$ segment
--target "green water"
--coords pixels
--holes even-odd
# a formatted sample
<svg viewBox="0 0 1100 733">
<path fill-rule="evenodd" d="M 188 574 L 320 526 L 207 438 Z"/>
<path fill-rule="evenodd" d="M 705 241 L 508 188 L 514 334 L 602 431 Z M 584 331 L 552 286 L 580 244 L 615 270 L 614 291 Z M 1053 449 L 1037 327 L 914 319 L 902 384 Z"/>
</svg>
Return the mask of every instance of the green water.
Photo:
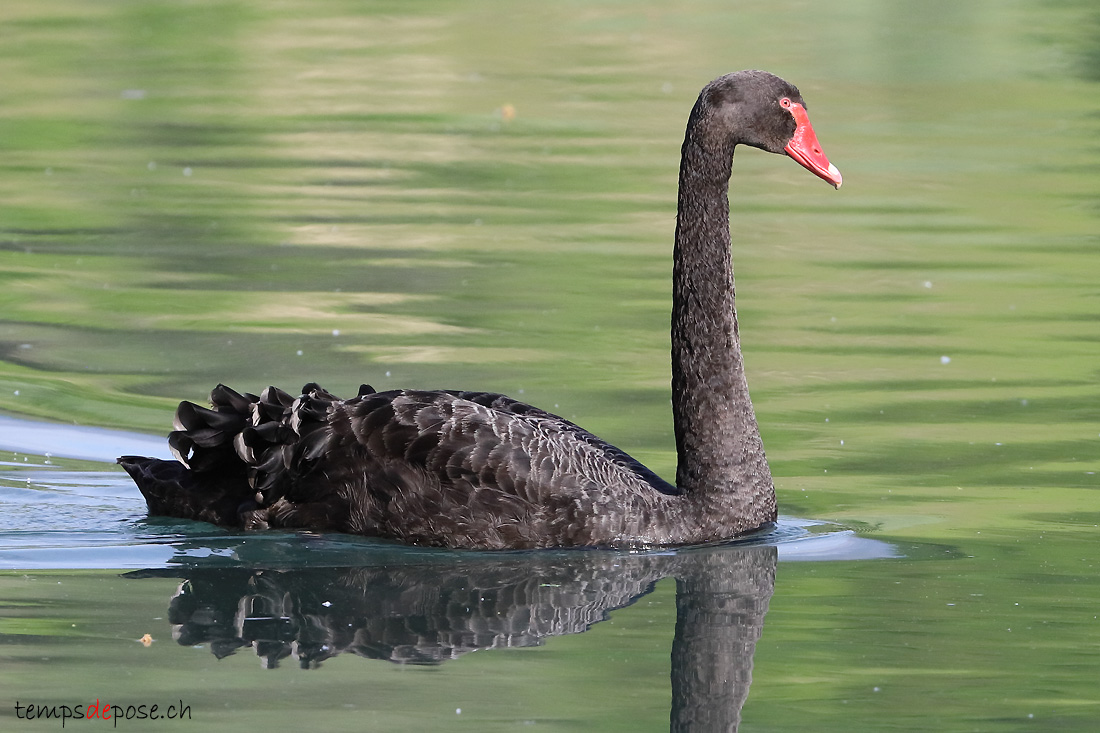
<svg viewBox="0 0 1100 733">
<path fill-rule="evenodd" d="M 671 477 L 675 458 L 669 410 L 668 310 L 678 154 L 687 112 L 703 83 L 735 68 L 767 68 L 800 86 L 824 149 L 846 178 L 838 193 L 784 158 L 741 149 L 735 161 L 731 205 L 741 331 L 752 393 L 784 515 L 837 522 L 896 548 L 896 558 L 799 562 L 780 560 L 762 628 L 740 730 L 1093 731 L 1100 716 L 1099 346 L 1100 14 L 1090 2 L 581 3 L 97 2 L 5 0 L 0 14 L 0 412 L 24 418 L 163 434 L 179 399 L 201 400 L 217 381 L 252 391 L 313 381 L 349 395 L 361 384 L 500 390 L 570 418 Z M 653 590 L 588 629 L 461 655 L 433 667 L 394 664 L 347 651 L 306 672 L 290 659 L 268 671 L 248 647 L 217 661 L 210 645 L 173 642 L 169 608 L 183 577 L 120 577 L 157 542 L 177 554 L 277 563 L 282 539 L 249 554 L 209 529 L 145 521 L 136 492 L 103 461 L 69 461 L 0 450 L 0 562 L 74 534 L 67 556 L 0 573 L 0 717 L 8 729 L 55 724 L 18 720 L 15 704 L 187 703 L 195 720 L 217 729 L 300 726 L 331 730 L 664 730 L 674 709 L 675 643 L 690 597 L 677 567 L 652 570 Z M 105 557 L 87 550 L 108 535 L 136 545 Z M 167 721 L 119 721 L 136 731 L 185 725 Z M 312 540 L 286 550 L 300 566 Z"/>
</svg>

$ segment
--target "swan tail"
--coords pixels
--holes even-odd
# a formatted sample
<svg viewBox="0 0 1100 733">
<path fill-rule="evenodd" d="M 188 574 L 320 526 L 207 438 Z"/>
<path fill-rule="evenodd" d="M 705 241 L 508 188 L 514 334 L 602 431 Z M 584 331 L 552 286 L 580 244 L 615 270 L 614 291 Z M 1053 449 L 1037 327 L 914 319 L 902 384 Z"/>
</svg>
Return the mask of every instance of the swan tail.
<svg viewBox="0 0 1100 733">
<path fill-rule="evenodd" d="M 332 405 L 340 399 L 312 382 L 296 397 L 271 386 L 259 394 L 239 393 L 220 383 L 210 394 L 210 409 L 185 401 L 179 405 L 168 441 L 176 462 L 124 455 L 118 461 L 137 484 L 146 500 L 150 513 L 212 522 L 220 525 L 253 528 L 300 525 L 302 518 L 297 516 L 322 497 L 312 496 L 310 482 L 298 480 L 324 452 L 328 435 L 328 420 Z M 374 390 L 365 385 L 360 388 L 360 396 L 373 394 Z"/>
<path fill-rule="evenodd" d="M 247 467 L 234 450 L 234 438 L 247 426 L 252 404 L 260 399 L 254 395 L 238 393 L 219 384 L 211 393 L 212 410 L 187 402 L 180 403 L 175 415 L 174 430 L 167 441 L 176 461 L 123 455 L 118 462 L 135 482 L 146 501 L 150 515 L 175 517 L 205 521 L 224 526 L 241 526 L 243 513 L 250 509 L 254 492 L 250 485 Z"/>
<path fill-rule="evenodd" d="M 208 522 L 224 526 L 240 526 L 243 511 L 248 509 L 250 490 L 244 473 L 218 475 L 212 480 L 199 479 L 193 471 L 177 461 L 123 455 L 117 461 L 135 482 L 146 501 L 150 516 L 168 516 Z"/>
</svg>

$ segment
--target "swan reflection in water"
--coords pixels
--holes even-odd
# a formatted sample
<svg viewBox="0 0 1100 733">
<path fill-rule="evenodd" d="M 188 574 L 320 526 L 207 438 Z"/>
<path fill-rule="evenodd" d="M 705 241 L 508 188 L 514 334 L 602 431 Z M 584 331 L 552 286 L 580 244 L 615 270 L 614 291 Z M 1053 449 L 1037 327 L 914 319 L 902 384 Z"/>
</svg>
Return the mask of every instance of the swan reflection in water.
<svg viewBox="0 0 1100 733">
<path fill-rule="evenodd" d="M 753 655 L 774 588 L 777 553 L 775 546 L 740 544 L 663 553 L 631 554 L 595 551 L 462 555 L 451 553 L 425 554 L 410 562 L 393 563 L 394 554 L 384 553 L 376 566 L 276 569 L 203 567 L 129 572 L 126 577 L 184 577 L 168 611 L 174 637 L 183 646 L 207 643 L 219 659 L 250 646 L 269 668 L 292 656 L 304 668 L 317 668 L 324 660 L 345 653 L 406 664 L 439 664 L 479 649 L 540 646 L 547 637 L 584 632 L 607 617 L 612 610 L 632 604 L 666 576 L 676 578 L 676 625 L 671 670 L 673 730 L 736 730 L 751 681 Z"/>
</svg>

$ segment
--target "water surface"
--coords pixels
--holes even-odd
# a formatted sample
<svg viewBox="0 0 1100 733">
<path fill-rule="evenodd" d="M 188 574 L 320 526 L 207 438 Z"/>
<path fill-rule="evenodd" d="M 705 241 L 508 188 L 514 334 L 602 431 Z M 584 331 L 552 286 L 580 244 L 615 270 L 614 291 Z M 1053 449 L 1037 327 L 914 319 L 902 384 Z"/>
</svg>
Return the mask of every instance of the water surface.
<svg viewBox="0 0 1100 733">
<path fill-rule="evenodd" d="M 861 3 L 456 3 L 50 2 L 8 1 L 0 9 L 0 403 L 0 712 L 13 728 L 17 701 L 69 706 L 109 698 L 133 704 L 184 702 L 204 725 L 229 730 L 291 724 L 335 730 L 653 730 L 731 726 L 735 718 L 688 718 L 707 673 L 737 677 L 710 707 L 739 713 L 741 730 L 1093 730 L 1098 715 L 1100 406 L 1096 275 L 1100 17 L 1089 2 Z M 739 150 L 730 189 L 739 310 L 749 381 L 785 519 L 777 534 L 755 544 L 668 554 L 501 558 L 467 570 L 465 555 L 407 550 L 361 539 L 284 534 L 243 537 L 201 525 L 149 519 L 112 456 L 160 450 L 178 399 L 201 401 L 217 381 L 248 391 L 316 382 L 351 395 L 360 385 L 483 389 L 507 393 L 569 417 L 671 477 L 675 458 L 669 410 L 668 310 L 677 159 L 686 115 L 702 83 L 728 70 L 765 67 L 800 85 L 823 147 L 846 177 L 837 193 L 784 158 Z M 336 605 L 396 597 L 413 604 L 389 606 L 397 633 L 378 635 L 379 606 L 361 607 L 350 621 Z M 439 621 L 446 600 L 492 587 L 492 604 Z M 537 608 L 546 623 L 491 625 Z M 698 686 L 683 686 L 684 659 L 695 660 Z M 722 593 L 741 611 L 713 620 Z M 483 622 L 481 641 L 462 635 Z M 335 633 L 350 622 L 356 642 Z"/>
</svg>

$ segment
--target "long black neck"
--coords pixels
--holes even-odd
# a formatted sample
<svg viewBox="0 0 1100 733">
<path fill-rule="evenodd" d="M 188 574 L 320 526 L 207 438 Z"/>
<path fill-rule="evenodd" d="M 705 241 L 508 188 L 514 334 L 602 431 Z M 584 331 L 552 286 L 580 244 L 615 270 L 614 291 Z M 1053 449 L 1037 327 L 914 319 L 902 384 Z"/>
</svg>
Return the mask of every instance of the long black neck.
<svg viewBox="0 0 1100 733">
<path fill-rule="evenodd" d="M 743 531 L 775 519 L 776 508 L 773 484 L 749 395 L 739 341 L 730 246 L 728 187 L 732 166 L 732 147 L 709 145 L 696 131 L 697 115 L 693 115 L 682 151 L 674 260 L 672 330 L 672 399 L 678 457 L 677 486 L 694 498 L 706 517 L 742 523 L 735 531 Z"/>
</svg>

